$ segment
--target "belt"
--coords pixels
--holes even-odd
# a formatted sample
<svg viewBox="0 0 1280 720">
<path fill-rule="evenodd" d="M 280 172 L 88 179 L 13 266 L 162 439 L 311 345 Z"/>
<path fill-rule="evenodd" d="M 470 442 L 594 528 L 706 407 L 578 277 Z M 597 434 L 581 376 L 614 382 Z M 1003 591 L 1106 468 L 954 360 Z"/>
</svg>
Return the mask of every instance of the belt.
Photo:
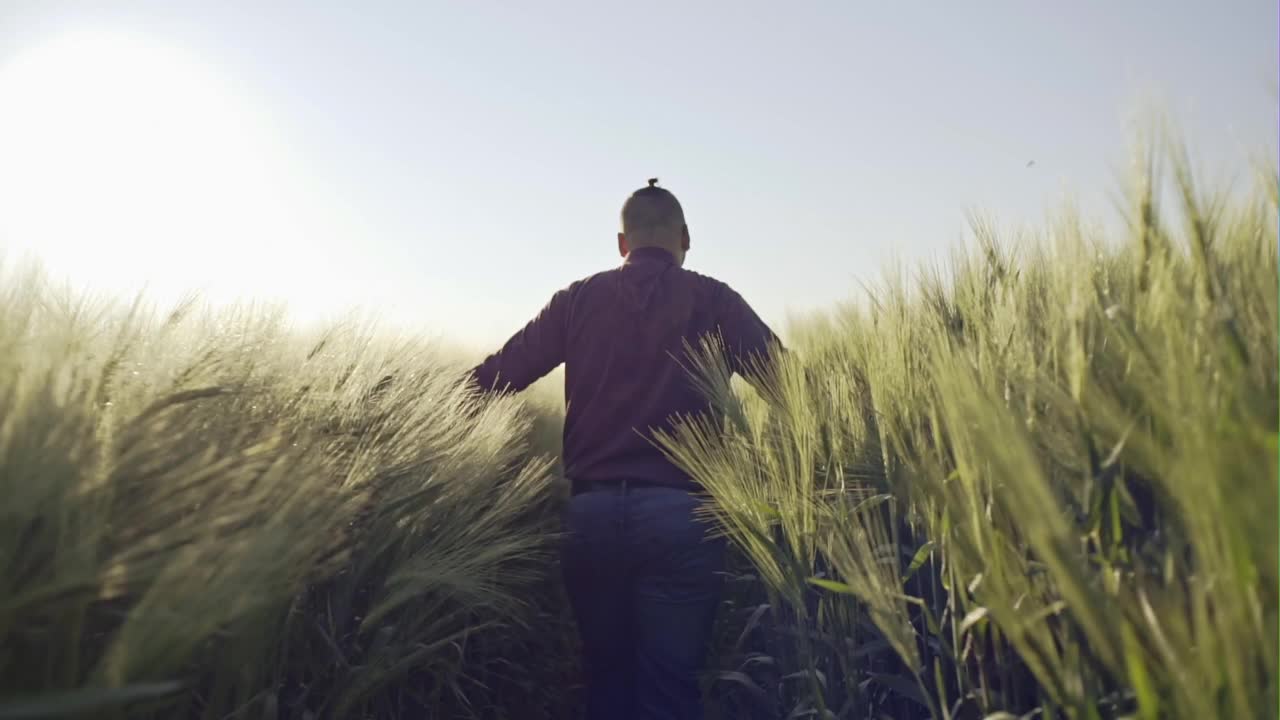
<svg viewBox="0 0 1280 720">
<path fill-rule="evenodd" d="M 634 488 L 666 488 L 678 490 L 696 490 L 694 486 L 684 487 L 676 486 L 669 483 L 664 483 L 640 479 L 621 478 L 606 480 L 570 480 L 571 495 L 576 495 L 588 492 L 608 490 L 625 494 Z"/>
</svg>

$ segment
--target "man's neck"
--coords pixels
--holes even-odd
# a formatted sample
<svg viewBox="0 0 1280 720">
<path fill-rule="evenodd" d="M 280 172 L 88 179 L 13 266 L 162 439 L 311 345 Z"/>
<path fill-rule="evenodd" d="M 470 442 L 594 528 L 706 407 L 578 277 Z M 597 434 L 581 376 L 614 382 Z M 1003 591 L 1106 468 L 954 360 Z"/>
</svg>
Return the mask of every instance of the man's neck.
<svg viewBox="0 0 1280 720">
<path fill-rule="evenodd" d="M 679 255 L 673 251 L 660 246 L 645 246 L 632 249 L 627 256 L 627 262 L 637 261 L 659 261 L 679 265 L 680 261 Z"/>
</svg>

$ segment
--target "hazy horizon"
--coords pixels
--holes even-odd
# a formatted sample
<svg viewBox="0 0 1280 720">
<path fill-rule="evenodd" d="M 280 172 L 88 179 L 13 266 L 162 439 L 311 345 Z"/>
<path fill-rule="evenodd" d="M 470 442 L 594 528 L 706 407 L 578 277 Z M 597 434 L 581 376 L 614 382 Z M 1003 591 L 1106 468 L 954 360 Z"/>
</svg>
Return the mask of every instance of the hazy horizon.
<svg viewBox="0 0 1280 720">
<path fill-rule="evenodd" d="M 939 10 L 894 6 L 653 3 L 643 8 L 576 2 L 545 8 L 380 2 L 356 10 L 253 3 L 123 2 L 106 9 L 87 2 L 9 2 L 0 11 L 0 198 L 0 254 L 33 252 L 57 275 L 123 293 L 147 280 L 158 303 L 202 287 L 210 299 L 281 300 L 302 320 L 340 315 L 357 305 L 384 315 L 388 323 L 472 348 L 496 344 L 525 322 L 559 286 L 618 262 L 614 239 L 622 200 L 653 175 L 682 199 L 694 239 L 687 267 L 730 282 L 776 327 L 791 313 L 827 308 L 874 282 L 887 262 L 939 259 L 963 236 L 968 210 L 988 211 L 1003 223 L 1032 223 L 1072 196 L 1090 217 L 1108 216 L 1140 111 L 1153 107 L 1167 111 L 1212 179 L 1263 152 L 1276 152 L 1277 8 L 1273 2 L 1091 3 L 1058 7 L 995 1 Z"/>
</svg>

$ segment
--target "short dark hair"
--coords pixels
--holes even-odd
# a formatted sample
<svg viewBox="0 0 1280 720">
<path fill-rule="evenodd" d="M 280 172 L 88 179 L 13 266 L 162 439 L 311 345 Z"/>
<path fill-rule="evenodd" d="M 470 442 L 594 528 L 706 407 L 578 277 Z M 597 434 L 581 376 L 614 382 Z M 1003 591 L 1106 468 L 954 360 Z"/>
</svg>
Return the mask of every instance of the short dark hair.
<svg viewBox="0 0 1280 720">
<path fill-rule="evenodd" d="M 685 218 L 681 204 L 670 191 L 657 186 L 658 178 L 651 178 L 648 186 L 635 191 L 625 202 L 621 212 L 621 222 L 624 235 L 643 235 L 663 230 L 681 230 L 685 224 Z"/>
</svg>

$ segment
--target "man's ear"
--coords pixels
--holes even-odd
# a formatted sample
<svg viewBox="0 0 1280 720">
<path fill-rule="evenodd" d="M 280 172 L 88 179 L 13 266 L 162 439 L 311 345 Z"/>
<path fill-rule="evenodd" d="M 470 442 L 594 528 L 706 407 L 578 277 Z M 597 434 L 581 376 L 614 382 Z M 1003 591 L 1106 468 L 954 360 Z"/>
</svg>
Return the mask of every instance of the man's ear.
<svg viewBox="0 0 1280 720">
<path fill-rule="evenodd" d="M 618 248 L 620 255 L 625 258 L 628 254 L 629 251 L 627 242 L 624 233 L 620 232 L 617 234 Z"/>
<path fill-rule="evenodd" d="M 682 231 L 682 242 L 681 249 L 687 253 L 690 248 L 690 235 L 688 225 L 684 224 Z"/>
</svg>

